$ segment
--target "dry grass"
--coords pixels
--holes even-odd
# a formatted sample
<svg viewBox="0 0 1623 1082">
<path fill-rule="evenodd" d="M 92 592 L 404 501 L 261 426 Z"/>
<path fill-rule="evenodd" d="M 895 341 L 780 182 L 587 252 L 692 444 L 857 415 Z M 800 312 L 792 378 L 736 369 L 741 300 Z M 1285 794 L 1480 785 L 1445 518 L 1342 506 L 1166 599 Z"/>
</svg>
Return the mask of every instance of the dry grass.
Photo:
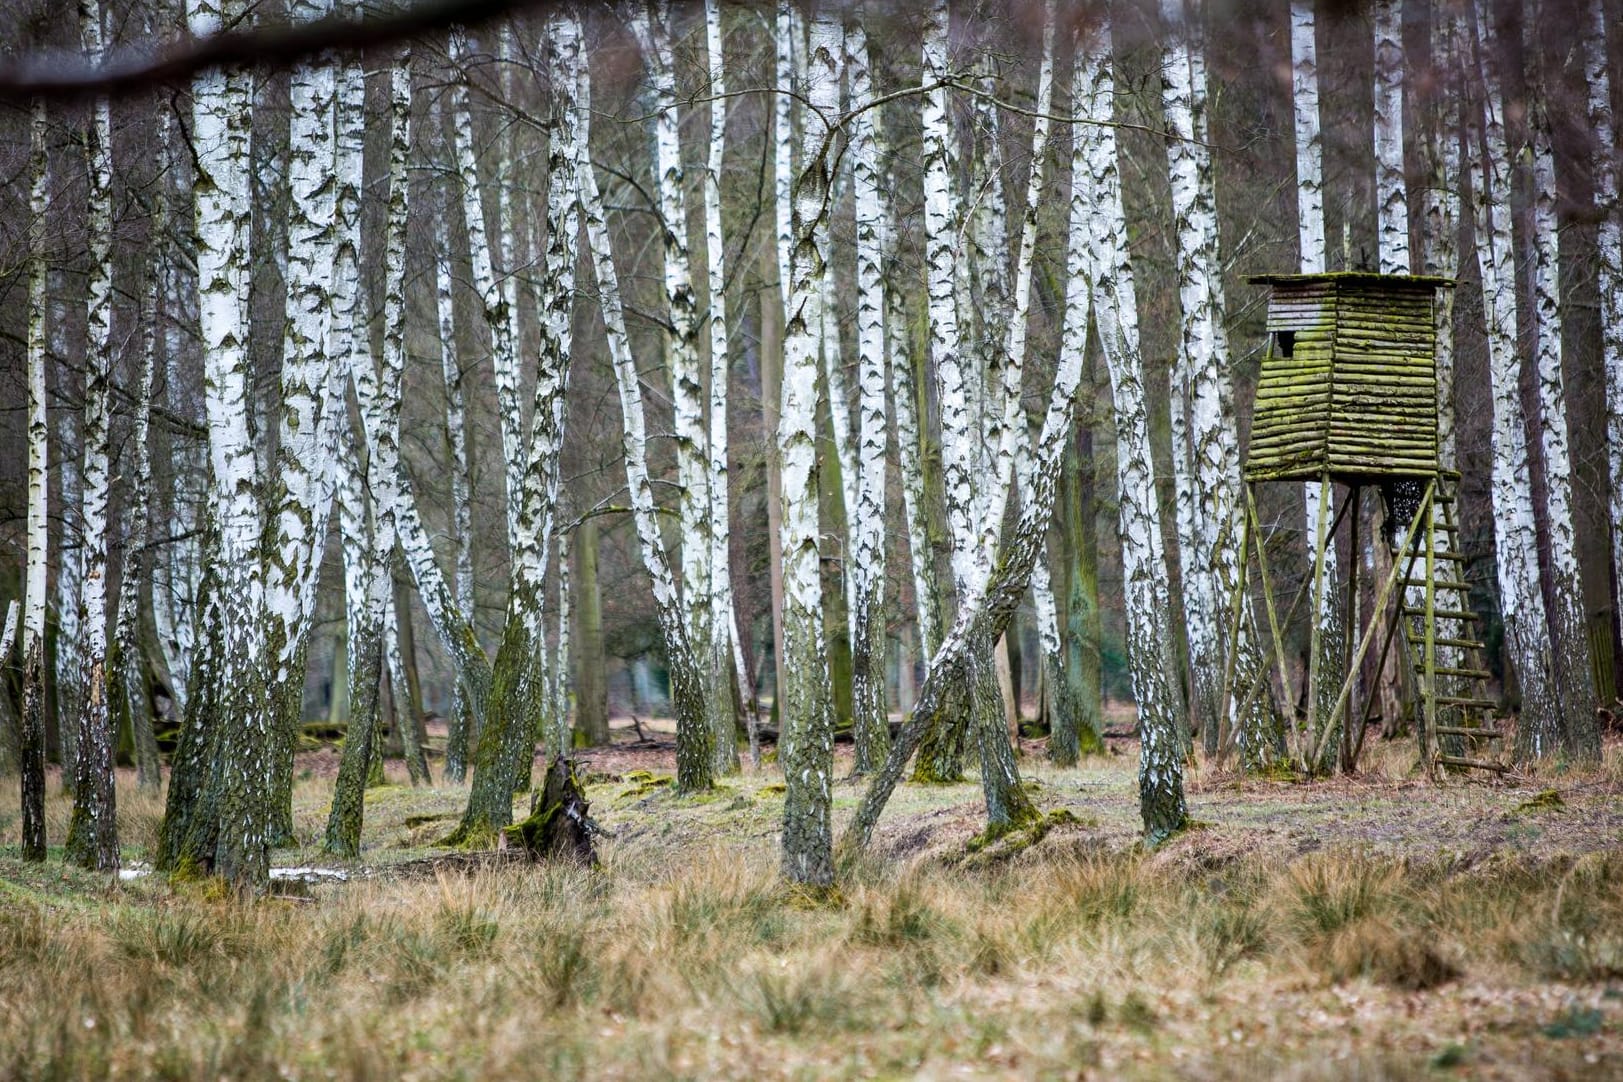
<svg viewBox="0 0 1623 1082">
<path fill-rule="evenodd" d="M 1147 856 L 1133 848 L 1130 754 L 1059 773 L 1028 762 L 1043 807 L 1071 809 L 1081 820 L 1002 860 L 967 861 L 964 843 L 979 825 L 975 786 L 902 790 L 876 853 L 845 868 L 839 897 L 817 903 L 784 888 L 775 868 L 776 777 L 765 772 L 704 799 L 680 799 L 645 781 L 607 779 L 591 787 L 595 813 L 616 832 L 600 870 L 520 865 L 389 868 L 425 852 L 421 836 L 460 808 L 462 790 L 379 790 L 369 802 L 367 879 L 316 890 L 313 898 L 237 906 L 213 900 L 207 888 L 141 880 L 119 886 L 54 864 L 29 869 L 0 847 L 0 1076 L 21 1078 L 856 1077 L 1412 1078 L 1421 1076 L 1593 1078 L 1623 1075 L 1623 883 L 1614 750 L 1600 773 L 1555 779 L 1563 804 L 1516 812 L 1535 788 L 1423 788 L 1394 768 L 1367 780 L 1310 787 L 1199 778 L 1191 802 L 1206 826 Z M 162 804 L 121 790 L 121 816 L 131 857 L 150 842 Z M 301 838 L 318 834 L 330 781 L 302 780 L 296 817 Z M 1454 822 L 1479 847 L 1427 844 L 1435 823 Z M 0 846 L 15 846 L 15 793 L 0 805 Z M 53 841 L 65 827 L 65 802 L 52 798 Z M 837 814 L 844 816 L 857 790 L 841 787 Z"/>
</svg>

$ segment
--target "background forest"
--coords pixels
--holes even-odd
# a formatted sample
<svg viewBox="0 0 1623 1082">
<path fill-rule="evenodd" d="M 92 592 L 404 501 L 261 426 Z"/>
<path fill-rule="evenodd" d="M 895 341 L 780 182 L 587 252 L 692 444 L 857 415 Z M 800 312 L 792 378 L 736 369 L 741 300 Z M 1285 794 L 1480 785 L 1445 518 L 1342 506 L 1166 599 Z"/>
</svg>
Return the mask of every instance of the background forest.
<svg viewBox="0 0 1623 1082">
<path fill-rule="evenodd" d="M 3 412 L 0 416 L 0 597 L 19 600 L 21 656 L 0 689 L 0 767 L 23 774 L 22 849 L 44 855 L 42 756 L 75 798 L 67 853 L 90 866 L 115 867 L 114 759 L 155 790 L 170 769 L 158 864 L 262 883 L 271 847 L 291 842 L 294 755 L 310 740 L 344 737 L 325 846 L 353 856 L 385 739 L 415 782 L 472 782 L 454 842 L 481 843 L 509 824 L 533 756 L 610 742 L 609 717 L 674 717 L 677 791 L 701 792 L 773 743 L 785 769 L 784 869 L 793 880 L 831 881 L 834 734 L 850 732 L 853 774 L 874 777 L 852 829 L 863 841 L 916 750 L 915 779 L 953 782 L 978 763 L 991 837 L 1039 821 L 1015 765 L 1025 713 L 1060 766 L 1103 747 L 1108 700 L 1136 707 L 1142 822 L 1151 842 L 1184 828 L 1183 759 L 1310 773 L 1356 770 L 1365 728 L 1305 692 L 1307 674 L 1347 662 L 1335 603 L 1262 619 L 1259 594 L 1234 594 L 1248 409 L 1267 338 L 1259 273 L 1360 271 L 1458 278 L 1438 295 L 1440 466 L 1458 470 L 1458 563 L 1516 760 L 1598 761 L 1619 656 L 1615 601 L 1623 484 L 1623 300 L 1612 101 L 1621 43 L 1606 2 L 1465 7 L 1425 4 L 838 9 L 703 6 L 537 9 L 393 39 L 389 10 L 87 3 L 6 7 L 14 60 L 0 132 Z M 258 69 L 185 66 L 188 78 L 141 75 L 140 58 L 221 32 L 273 35 L 288 24 L 330 26 L 333 50 Z M 1258 515 L 1284 598 L 1309 574 L 1320 491 L 1284 483 L 1259 489 Z M 1413 673 L 1360 652 L 1359 695 L 1387 736 L 1413 725 Z M 1390 567 L 1379 499 L 1333 505 L 1364 524 L 1362 546 L 1331 545 L 1329 565 Z M 71 85 L 104 56 L 137 71 L 117 83 Z M 377 45 L 345 49 L 345 18 L 361 19 Z"/>
</svg>

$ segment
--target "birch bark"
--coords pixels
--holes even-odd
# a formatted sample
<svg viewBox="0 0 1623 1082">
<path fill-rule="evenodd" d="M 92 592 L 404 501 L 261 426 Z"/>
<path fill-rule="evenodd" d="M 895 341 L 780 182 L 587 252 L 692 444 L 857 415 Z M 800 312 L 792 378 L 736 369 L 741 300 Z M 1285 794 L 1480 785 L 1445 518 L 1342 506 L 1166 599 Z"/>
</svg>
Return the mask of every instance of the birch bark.
<svg viewBox="0 0 1623 1082">
<path fill-rule="evenodd" d="M 660 536 L 646 456 L 646 426 L 638 374 L 625 327 L 623 307 L 604 207 L 589 153 L 590 107 L 589 73 L 583 63 L 577 88 L 576 113 L 580 142 L 577 166 L 580 189 L 580 209 L 598 286 L 601 312 L 621 402 L 628 491 L 642 559 L 649 576 L 671 675 L 671 693 L 678 720 L 677 787 L 685 791 L 708 788 L 711 784 L 712 734 L 705 722 L 703 673 L 689 638 L 683 608 Z"/>
<path fill-rule="evenodd" d="M 1514 261 L 1510 207 L 1511 169 L 1503 124 L 1502 99 L 1493 51 L 1495 44 L 1486 20 L 1477 13 L 1473 40 L 1475 84 L 1469 124 L 1469 143 L 1478 149 L 1481 164 L 1473 180 L 1473 207 L 1476 253 L 1481 275 L 1493 401 L 1492 509 L 1495 533 L 1498 577 L 1507 643 L 1523 696 L 1517 735 L 1517 754 L 1524 759 L 1540 759 L 1555 754 L 1562 746 L 1561 720 L 1554 694 L 1549 626 L 1537 575 L 1538 559 L 1524 414 L 1518 383 Z"/>
<path fill-rule="evenodd" d="M 890 744 L 885 697 L 885 494 L 887 441 L 883 262 L 890 245 L 882 203 L 877 131 L 882 116 L 874 104 L 870 48 L 859 19 L 852 18 L 845 25 L 845 62 L 851 105 L 857 112 L 850 147 L 856 223 L 857 327 L 859 378 L 859 421 L 856 458 L 855 499 L 850 526 L 852 553 L 846 570 L 853 580 L 853 715 L 855 748 L 853 774 L 866 774 L 881 766 Z"/>
<path fill-rule="evenodd" d="M 784 875 L 796 882 L 821 887 L 833 883 L 832 824 L 833 726 L 822 631 L 817 492 L 816 412 L 818 371 L 817 342 L 829 250 L 828 226 L 832 183 L 829 133 L 838 101 L 841 28 L 831 15 L 820 12 L 809 24 L 805 98 L 807 115 L 800 169 L 794 188 L 789 300 L 785 328 L 785 361 L 777 442 L 782 469 L 782 549 L 784 557 L 786 684 L 781 690 L 781 749 L 786 787 L 782 841 Z"/>
<path fill-rule="evenodd" d="M 44 657 L 49 537 L 49 451 L 45 371 L 46 357 L 46 262 L 44 249 L 48 188 L 46 137 L 47 115 L 43 101 L 35 101 L 31 108 L 29 169 L 30 175 L 27 356 L 28 404 L 27 426 L 28 454 L 27 560 L 22 640 L 23 666 L 23 698 L 19 743 L 20 775 L 21 857 L 26 861 L 43 862 L 46 856 L 45 799 L 45 736 L 44 729 L 45 671 Z"/>
<path fill-rule="evenodd" d="M 336 73 L 331 58 L 321 57 L 294 66 L 289 93 L 287 312 L 284 326 L 281 379 L 284 389 L 277 422 L 276 483 L 272 495 L 266 585 L 273 686 L 278 689 L 275 739 L 276 842 L 292 841 L 292 791 L 293 757 L 302 715 L 306 649 L 313 616 L 321 550 L 324 545 L 332 488 L 326 412 L 330 366 L 326 353 L 332 319 L 329 291 L 332 287 L 337 236 L 335 115 Z M 300 0 L 288 13 L 296 22 L 311 23 L 332 13 L 330 0 Z"/>
<path fill-rule="evenodd" d="M 711 592 L 712 520 L 704 397 L 699 352 L 699 325 L 688 234 L 686 174 L 681 152 L 669 6 L 666 0 L 649 0 L 648 8 L 639 8 L 632 24 L 649 62 L 655 105 L 654 128 L 657 190 L 663 243 L 664 285 L 670 320 L 666 348 L 672 396 L 679 493 L 682 600 L 688 623 L 688 645 L 706 673 L 705 715 L 710 728 L 707 738 L 712 763 L 725 759 L 730 767 L 736 760 L 730 684 L 731 654 L 715 649 L 724 629 L 714 628 Z M 710 778 L 694 782 L 697 788 L 709 787 Z"/>
<path fill-rule="evenodd" d="M 972 360 L 965 356 L 959 321 L 958 271 L 965 261 L 959 228 L 961 215 L 953 181 L 952 129 L 947 94 L 949 14 L 945 0 L 935 0 L 928 9 L 923 42 L 922 146 L 926 274 L 930 357 L 934 363 L 940 411 L 942 473 L 953 579 L 960 607 L 978 591 L 978 528 L 975 478 L 979 464 L 980 437 L 974 422 L 980 395 Z M 942 713 L 938 728 L 929 733 L 915 772 L 915 781 L 952 782 L 960 777 L 966 718 L 955 711 Z"/>
<path fill-rule="evenodd" d="M 1546 573 L 1552 586 L 1549 611 L 1555 699 L 1560 706 L 1563 741 L 1568 752 L 1581 760 L 1597 761 L 1601 753 L 1601 735 L 1595 710 L 1600 705 L 1591 662 L 1577 553 L 1572 484 L 1574 465 L 1570 450 L 1562 356 L 1562 327 L 1555 160 L 1545 99 L 1531 108 L 1534 247 L 1534 307 L 1536 380 L 1539 412 L 1536 429 L 1541 443 L 1545 486 L 1545 507 L 1549 541 Z"/>
<path fill-rule="evenodd" d="M 211 561 L 218 584 L 214 599 L 218 629 L 213 672 L 215 703 L 202 816 L 194 822 L 187 846 L 192 857 L 241 891 L 257 890 L 267 879 L 271 826 L 271 731 L 274 704 L 263 668 L 265 591 L 255 456 L 247 422 L 250 413 L 247 299 L 250 202 L 248 143 L 251 124 L 252 76 L 244 71 L 215 69 L 200 72 L 193 80 L 193 141 L 200 180 L 195 187 L 199 328 L 205 359 L 205 406 L 209 432 L 214 550 Z M 245 16 L 240 0 L 187 0 L 187 23 L 195 37 L 207 38 Z"/>
<path fill-rule="evenodd" d="M 1406 275 L 1411 273 L 1407 191 L 1404 168 L 1404 98 L 1405 60 L 1402 30 L 1404 0 L 1374 0 L 1374 129 L 1379 266 L 1381 274 Z"/>
<path fill-rule="evenodd" d="M 1173 138 L 1166 144 L 1177 238 L 1181 328 L 1172 413 L 1178 528 L 1188 626 L 1193 709 L 1199 725 L 1231 725 L 1240 729 L 1240 743 L 1247 765 L 1257 765 L 1270 753 L 1265 710 L 1244 718 L 1217 718 L 1223 659 L 1221 608 L 1238 576 L 1238 536 L 1235 513 L 1240 482 L 1237 437 L 1229 372 L 1213 175 L 1206 116 L 1207 92 L 1200 8 L 1181 0 L 1162 0 L 1163 16 L 1170 25 L 1164 54 L 1163 107 Z M 1254 642 L 1242 633 L 1234 668 L 1241 682 L 1261 663 Z"/>
<path fill-rule="evenodd" d="M 351 718 L 326 831 L 325 848 L 348 858 L 358 855 L 364 805 L 364 791 L 378 727 L 377 684 L 383 674 L 389 642 L 389 612 L 393 597 L 393 563 L 397 541 L 396 519 L 400 503 L 398 434 L 405 355 L 405 279 L 411 89 L 410 56 L 406 53 L 391 66 L 389 99 L 391 122 L 388 163 L 389 192 L 384 233 L 384 284 L 382 349 L 377 367 L 363 342 L 366 336 L 364 321 L 352 320 L 348 360 L 368 451 L 364 468 L 366 481 L 367 549 L 361 564 L 358 619 L 352 624 L 348 657 L 352 666 Z M 340 110 L 338 132 L 358 135 L 365 116 L 345 101 Z M 409 725 L 406 686 L 397 680 L 395 692 L 397 722 Z M 358 183 L 363 160 L 356 154 L 353 175 Z M 358 220 L 353 248 L 360 252 Z M 355 77 L 364 81 L 364 74 L 355 62 Z"/>
<path fill-rule="evenodd" d="M 711 642 L 710 674 L 714 685 L 706 707 L 714 730 L 715 771 L 723 775 L 739 770 L 731 689 L 735 678 L 740 689 L 748 688 L 748 674 L 733 656 L 743 657 L 735 630 L 729 551 L 730 515 L 728 457 L 729 442 L 727 401 L 730 369 L 729 332 L 730 325 L 726 293 L 726 251 L 722 217 L 721 185 L 727 124 L 725 64 L 720 0 L 705 0 L 707 62 L 710 84 L 710 134 L 703 188 L 710 347 L 707 488 L 709 500 L 708 560 Z"/>
<path fill-rule="evenodd" d="M 1087 195 L 1084 253 L 1092 251 L 1095 263 L 1079 268 L 1091 281 L 1095 317 L 1111 384 L 1116 427 L 1120 541 L 1122 549 L 1128 656 L 1141 734 L 1139 777 L 1141 813 L 1147 838 L 1154 842 L 1182 829 L 1187 824 L 1178 733 L 1178 707 L 1170 622 L 1172 613 L 1153 462 L 1138 329 L 1136 293 L 1121 186 L 1120 159 L 1113 130 L 1114 77 L 1110 26 L 1105 23 L 1083 39 L 1081 68 L 1087 84 L 1078 97 L 1095 126 L 1079 130 Z M 1073 251 L 1078 243 L 1077 212 L 1073 211 Z"/>
<path fill-rule="evenodd" d="M 73 809 L 64 854 L 66 861 L 97 870 L 116 870 L 119 861 L 114 788 L 112 735 L 109 723 L 107 672 L 108 637 L 107 584 L 110 469 L 110 385 L 112 374 L 112 138 L 110 101 L 103 96 L 92 103 L 92 124 L 87 132 L 89 256 L 86 368 L 84 392 L 81 610 L 84 623 L 82 671 L 84 696 L 79 717 L 61 719 L 78 727 Z M 100 5 L 96 0 L 81 0 L 79 10 L 82 44 L 89 62 L 99 63 L 104 52 Z"/>
</svg>

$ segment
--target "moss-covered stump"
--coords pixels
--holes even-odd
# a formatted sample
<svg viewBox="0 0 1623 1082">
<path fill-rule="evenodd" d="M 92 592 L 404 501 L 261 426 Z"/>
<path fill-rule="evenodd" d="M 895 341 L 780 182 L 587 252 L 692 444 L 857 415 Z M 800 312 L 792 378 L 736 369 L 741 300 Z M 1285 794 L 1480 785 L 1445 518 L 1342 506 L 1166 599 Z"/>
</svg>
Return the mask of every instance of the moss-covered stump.
<svg viewBox="0 0 1623 1082">
<path fill-rule="evenodd" d="M 525 820 L 503 829 L 502 836 L 508 846 L 522 849 L 534 859 L 573 859 L 594 867 L 598 861 L 593 839 L 596 828 L 589 815 L 589 804 L 568 759 L 560 756 L 554 758 L 548 769 L 541 793 L 532 800 L 532 812 Z"/>
</svg>

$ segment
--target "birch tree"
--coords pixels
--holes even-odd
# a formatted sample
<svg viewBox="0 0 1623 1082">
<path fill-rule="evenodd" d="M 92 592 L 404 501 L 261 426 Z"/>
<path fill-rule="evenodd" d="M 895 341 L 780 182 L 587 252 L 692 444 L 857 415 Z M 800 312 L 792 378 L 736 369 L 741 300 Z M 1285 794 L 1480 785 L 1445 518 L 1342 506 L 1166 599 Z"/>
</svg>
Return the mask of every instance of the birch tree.
<svg viewBox="0 0 1623 1082">
<path fill-rule="evenodd" d="M 1524 413 L 1518 383 L 1514 260 L 1510 206 L 1511 168 L 1505 134 L 1502 101 L 1493 40 L 1484 13 L 1476 13 L 1471 55 L 1475 84 L 1468 125 L 1469 144 L 1478 152 L 1479 167 L 1473 178 L 1473 232 L 1482 285 L 1493 407 L 1492 511 L 1496 546 L 1496 563 L 1506 637 L 1523 698 L 1517 734 L 1517 753 L 1526 760 L 1554 755 L 1562 745 L 1560 713 L 1555 701 L 1549 628 L 1538 578 L 1538 558 Z"/>
<path fill-rule="evenodd" d="M 976 488 L 979 436 L 974 424 L 977 395 L 973 362 L 965 355 L 959 322 L 958 273 L 962 255 L 959 245 L 959 207 L 953 181 L 953 158 L 947 86 L 949 13 L 945 0 L 937 0 L 929 6 L 923 41 L 922 129 L 925 253 L 930 357 L 934 366 L 941 416 L 941 460 L 948 534 L 952 548 L 952 573 L 960 607 L 977 591 L 978 538 Z M 949 710 L 941 715 L 939 728 L 930 732 L 915 772 L 916 781 L 952 781 L 960 777 L 965 715 Z"/>
<path fill-rule="evenodd" d="M 1245 760 L 1254 764 L 1268 753 L 1261 717 L 1219 718 L 1217 714 L 1223 663 L 1221 608 L 1238 576 L 1238 534 L 1235 522 L 1240 476 L 1231 382 L 1225 364 L 1229 353 L 1225 327 L 1213 172 L 1206 115 L 1207 91 L 1200 8 L 1179 0 L 1161 0 L 1167 35 L 1163 53 L 1162 105 L 1171 135 L 1166 144 L 1176 234 L 1180 313 L 1180 345 L 1173 378 L 1172 425 L 1178 537 L 1183 578 L 1193 710 L 1200 725 L 1238 726 Z M 1254 644 L 1244 636 L 1235 645 L 1237 674 L 1249 673 L 1260 663 Z"/>
<path fill-rule="evenodd" d="M 1538 412 L 1536 428 L 1541 445 L 1545 487 L 1545 510 L 1549 539 L 1545 572 L 1551 585 L 1549 609 L 1555 700 L 1560 706 L 1565 749 L 1583 760 L 1598 760 L 1601 753 L 1600 731 L 1594 710 L 1600 704 L 1592 669 L 1577 553 L 1577 539 L 1573 509 L 1573 459 L 1570 451 L 1563 370 L 1563 348 L 1555 154 L 1552 145 L 1548 107 L 1549 86 L 1542 85 L 1540 98 L 1530 108 L 1532 172 L 1534 268 L 1533 314 Z"/>
<path fill-rule="evenodd" d="M 1299 272 L 1320 275 L 1328 270 L 1323 199 L 1323 157 L 1317 61 L 1315 0 L 1291 0 L 1292 93 L 1298 209 Z M 1342 681 L 1345 634 L 1337 571 L 1337 556 L 1333 540 L 1324 550 L 1324 584 L 1316 614 L 1319 650 L 1315 662 L 1319 676 L 1319 695 L 1314 717 L 1325 720 L 1331 713 Z M 1325 493 L 1315 480 L 1304 484 L 1306 537 L 1316 538 Z M 1383 72 L 1378 64 L 1376 79 L 1377 112 L 1382 108 Z M 1205 734 L 1207 753 L 1217 751 L 1215 727 Z M 1377 53 L 1381 48 L 1381 28 L 1377 27 Z M 1309 545 L 1310 568 L 1317 558 Z M 1398 181 L 1402 180 L 1400 142 Z M 1338 742 L 1326 740 L 1328 747 L 1336 747 Z M 1381 8 L 1390 7 L 1388 0 L 1382 0 Z M 1377 135 L 1377 147 L 1386 146 Z"/>
<path fill-rule="evenodd" d="M 1402 36 L 1403 0 L 1374 0 L 1374 129 L 1379 271 L 1383 274 L 1405 275 L 1411 273 L 1407 191 L 1404 168 L 1404 84 L 1406 64 Z"/>
<path fill-rule="evenodd" d="M 112 147 L 111 104 L 105 96 L 92 104 L 92 123 L 87 133 L 89 250 L 91 264 L 88 292 L 86 367 L 83 436 L 82 570 L 80 606 L 84 621 L 83 692 L 80 718 L 67 720 L 78 725 L 73 811 L 65 851 L 67 861 L 98 870 L 116 870 L 119 862 L 116 819 L 112 737 L 109 721 L 107 666 L 108 642 L 107 582 L 110 472 L 110 386 L 112 375 Z M 92 62 L 100 63 L 103 51 L 101 12 L 98 0 L 81 0 L 79 13 L 83 49 Z"/>
<path fill-rule="evenodd" d="M 729 317 L 726 293 L 726 247 L 723 232 L 721 186 L 728 113 L 720 0 L 705 0 L 706 53 L 710 88 L 710 130 L 703 188 L 710 348 L 708 422 L 708 563 L 711 641 L 710 673 L 714 684 L 707 709 L 714 732 L 714 768 L 720 774 L 736 772 L 738 764 L 730 675 L 736 677 L 742 690 L 748 682 L 735 624 L 729 550 L 730 516 L 728 457 Z M 726 702 L 718 701 L 726 691 Z"/>
<path fill-rule="evenodd" d="M 293 758 L 302 716 L 306 650 L 314 611 L 320 559 L 333 495 L 328 430 L 335 421 L 327 413 L 330 367 L 326 356 L 333 318 L 328 292 L 333 289 L 338 226 L 335 127 L 336 67 L 329 57 L 320 57 L 294 66 L 289 89 L 288 239 L 286 316 L 282 344 L 282 383 L 297 390 L 283 397 L 277 419 L 276 486 L 270 510 L 266 600 L 272 618 L 268 631 L 277 699 L 274 738 L 278 822 L 273 832 L 278 842 L 290 841 Z M 312 22 L 331 14 L 331 0 L 301 0 L 289 14 L 299 22 Z M 346 70 L 346 90 L 353 98 L 361 75 L 353 64 L 354 74 Z"/>
<path fill-rule="evenodd" d="M 578 180 L 580 187 L 580 209 L 598 287 L 600 307 L 621 405 L 627 485 L 642 563 L 650 579 L 671 678 L 671 696 L 678 722 L 677 787 L 685 791 L 708 788 L 711 783 L 712 733 L 705 721 L 704 674 L 690 640 L 685 615 L 659 531 L 646 452 L 647 436 L 641 389 L 625 325 L 624 312 L 605 209 L 588 151 L 591 113 L 589 75 L 583 63 L 577 84 L 576 121 L 579 134 Z"/>
<path fill-rule="evenodd" d="M 859 368 L 859 415 L 855 505 L 850 509 L 852 556 L 847 565 L 855 603 L 852 611 L 854 774 L 866 774 L 879 767 L 890 745 L 885 697 L 885 495 L 887 439 L 883 263 L 889 243 L 881 200 L 881 177 L 876 133 L 881 117 L 874 103 L 869 45 L 858 18 L 846 21 L 844 58 L 855 122 L 850 143 L 856 222 L 858 364 Z"/>
<path fill-rule="evenodd" d="M 208 735 L 206 792 L 198 798 L 203 814 L 192 821 L 186 852 L 239 889 L 253 889 L 265 881 L 268 869 L 273 701 L 261 661 L 265 587 L 254 453 L 248 430 L 247 280 L 250 203 L 248 149 L 253 77 L 243 70 L 211 68 L 193 79 L 192 136 L 199 180 L 194 189 L 200 336 L 205 360 L 205 403 L 210 445 L 212 501 L 206 513 L 214 548 L 210 562 L 216 579 L 211 672 L 214 720 Z M 187 24 L 194 37 L 207 38 L 244 17 L 240 0 L 187 0 Z"/>
<path fill-rule="evenodd" d="M 45 368 L 46 360 L 46 262 L 44 250 L 48 188 L 46 137 L 47 117 L 44 102 L 36 100 L 31 108 L 29 173 L 30 177 L 28 280 L 28 322 L 26 352 L 28 391 L 27 439 L 28 461 L 27 559 L 22 640 L 23 668 L 23 699 L 19 739 L 21 828 L 21 854 L 24 861 L 44 862 L 47 844 L 44 813 L 45 789 L 45 672 L 44 645 L 46 628 L 49 512 L 49 451 Z"/>
<path fill-rule="evenodd" d="M 784 875 L 798 883 L 825 887 L 833 882 L 832 823 L 833 723 L 822 631 L 817 492 L 816 410 L 818 370 L 817 341 L 829 249 L 828 222 L 832 175 L 828 138 L 837 110 L 841 28 L 831 14 L 821 12 L 810 20 L 805 78 L 806 125 L 799 173 L 794 183 L 789 301 L 785 326 L 785 359 L 777 444 L 783 471 L 782 542 L 785 600 L 784 623 L 786 687 L 780 688 L 782 733 L 779 750 L 786 783 L 782 843 Z"/>
<path fill-rule="evenodd" d="M 389 195 L 384 232 L 384 292 L 381 364 L 374 367 L 370 350 L 359 344 L 366 331 L 359 319 L 350 324 L 353 338 L 348 359 L 366 441 L 367 551 L 360 561 L 357 620 L 351 625 L 352 713 L 324 843 L 331 852 L 353 857 L 358 854 L 366 780 L 378 727 L 377 688 L 387 656 L 387 627 L 392 600 L 397 510 L 402 499 L 398 480 L 400 399 L 405 360 L 404 294 L 408 205 L 407 164 L 410 145 L 411 74 L 408 54 L 397 59 L 390 71 Z M 337 130 L 358 134 L 363 116 L 344 101 Z M 396 682 L 397 718 L 405 717 L 398 701 L 407 694 L 402 682 Z M 361 159 L 355 156 L 349 175 L 359 179 Z M 357 63 L 354 76 L 346 70 L 345 81 L 362 73 Z"/>
<path fill-rule="evenodd" d="M 1121 187 L 1120 158 L 1113 129 L 1115 86 L 1110 24 L 1103 20 L 1091 31 L 1082 31 L 1075 98 L 1092 126 L 1078 128 L 1073 156 L 1073 197 L 1070 278 L 1089 281 L 1098 333 L 1110 378 L 1117 437 L 1116 454 L 1128 661 L 1141 733 L 1139 775 L 1141 817 L 1147 838 L 1154 843 L 1184 828 L 1187 822 L 1177 724 L 1178 706 L 1173 671 L 1170 592 L 1154 469 L 1138 327 L 1136 289 Z M 1078 321 L 1071 318 L 1069 300 L 1065 332 L 1072 335 Z M 1064 352 L 1080 351 L 1081 345 L 1073 342 Z"/>
</svg>

